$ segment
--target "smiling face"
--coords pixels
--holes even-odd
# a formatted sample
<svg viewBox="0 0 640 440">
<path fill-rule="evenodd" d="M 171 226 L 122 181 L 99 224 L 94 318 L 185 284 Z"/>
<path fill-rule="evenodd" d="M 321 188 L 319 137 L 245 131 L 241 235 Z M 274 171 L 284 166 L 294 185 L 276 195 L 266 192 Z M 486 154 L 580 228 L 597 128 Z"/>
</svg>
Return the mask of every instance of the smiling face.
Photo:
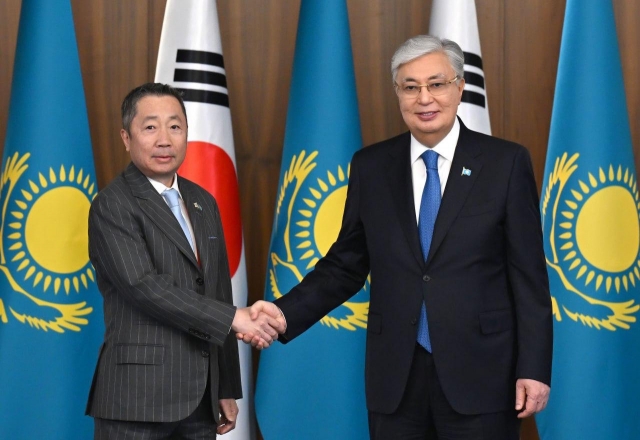
<svg viewBox="0 0 640 440">
<path fill-rule="evenodd" d="M 137 103 L 135 116 L 132 121 L 129 132 L 123 129 L 120 133 L 126 149 L 130 154 L 132 161 L 145 176 L 160 182 L 169 187 L 171 186 L 175 173 L 184 160 L 187 146 L 187 129 L 186 118 L 178 100 L 172 96 L 156 96 L 152 95 L 141 98 Z"/>
<path fill-rule="evenodd" d="M 452 129 L 464 87 L 464 78 L 446 86 L 445 92 L 433 97 L 426 87 L 422 87 L 418 96 L 411 98 L 398 94 L 400 110 L 404 121 L 415 138 L 425 146 L 432 147 L 441 141 Z M 420 57 L 400 66 L 395 81 L 399 86 L 415 84 L 425 84 L 452 80 L 456 74 L 445 54 L 441 52 L 435 52 Z"/>
</svg>

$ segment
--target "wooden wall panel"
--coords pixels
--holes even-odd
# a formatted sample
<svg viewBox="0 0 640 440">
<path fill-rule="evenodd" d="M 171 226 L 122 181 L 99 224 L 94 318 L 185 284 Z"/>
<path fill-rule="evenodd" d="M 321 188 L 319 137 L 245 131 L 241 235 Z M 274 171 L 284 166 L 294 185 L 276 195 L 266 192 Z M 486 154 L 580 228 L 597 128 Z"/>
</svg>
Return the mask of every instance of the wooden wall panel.
<svg viewBox="0 0 640 440">
<path fill-rule="evenodd" d="M 541 186 L 546 153 L 558 60 L 560 39 L 564 14 L 564 2 L 550 2 L 541 0 L 522 2 L 505 2 L 504 77 L 504 93 L 503 108 L 504 126 L 503 137 L 525 145 L 530 150 L 537 182 Z"/>
<path fill-rule="evenodd" d="M 414 35 L 427 33 L 429 24 L 430 8 L 430 1 L 412 0 L 403 0 L 391 2 L 383 1 L 358 0 L 348 2 L 353 53 L 363 140 L 365 146 L 403 132 L 406 128 L 400 114 L 390 72 L 390 60 L 397 47 L 407 39 Z"/>
<path fill-rule="evenodd" d="M 486 85 L 487 99 L 489 110 L 492 134 L 496 136 L 503 136 L 504 130 L 503 105 L 504 95 L 504 55 L 503 44 L 505 32 L 504 21 L 504 3 L 500 0 L 483 0 L 476 3 L 479 31 L 481 38 L 481 47 Z"/>
<path fill-rule="evenodd" d="M 21 1 L 19 0 L 2 0 L 0 3 L 0 152 L 4 147 L 7 119 L 7 110 L 9 106 L 10 95 L 18 29 Z"/>
<path fill-rule="evenodd" d="M 149 2 L 145 1 L 126 1 L 92 0 L 93 1 L 72 1 L 77 37 L 95 159 L 98 184 L 102 188 L 125 167 L 129 160 L 120 137 L 120 103 L 129 90 L 135 86 L 153 79 L 153 72 L 149 68 L 156 63 L 149 60 L 149 54 L 157 51 L 157 42 L 151 42 L 149 29 L 152 23 Z"/>
<path fill-rule="evenodd" d="M 300 0 L 217 0 L 234 133 L 244 230 L 250 303 L 263 297 L 266 264 L 279 174 Z M 479 27 L 493 134 L 522 143 L 530 149 L 539 186 L 542 180 L 557 68 L 565 1 L 530 0 L 525 2 L 502 0 L 476 0 Z M 119 136 L 120 124 L 119 106 L 124 95 L 132 88 L 144 82 L 153 80 L 166 0 L 72 0 L 99 186 L 105 186 L 129 161 Z M 432 0 L 348 0 L 348 4 L 363 143 L 367 145 L 406 130 L 398 110 L 389 72 L 390 58 L 397 46 L 409 37 L 428 31 Z M 640 29 L 636 21 L 640 14 L 640 2 L 614 0 L 636 162 L 640 164 L 640 59 L 637 55 L 640 43 Z M 14 57 L 21 0 L 0 0 L 0 151 L 4 145 Z M 522 439 L 537 439 L 534 422 L 528 419 L 525 423 Z M 606 104 L 606 95 L 593 97 Z"/>
<path fill-rule="evenodd" d="M 635 156 L 636 170 L 640 170 L 640 56 L 640 27 L 638 23 L 640 19 L 640 1 L 614 0 L 614 6 L 619 43 L 625 83 L 625 88 Z M 594 92 L 594 99 L 606 98 Z"/>
<path fill-rule="evenodd" d="M 250 303 L 263 297 L 267 255 L 279 176 L 290 82 L 299 6 L 299 1 L 279 2 L 262 2 L 240 1 L 236 2 L 219 2 L 218 7 L 233 126 L 240 191 L 248 277 Z"/>
</svg>

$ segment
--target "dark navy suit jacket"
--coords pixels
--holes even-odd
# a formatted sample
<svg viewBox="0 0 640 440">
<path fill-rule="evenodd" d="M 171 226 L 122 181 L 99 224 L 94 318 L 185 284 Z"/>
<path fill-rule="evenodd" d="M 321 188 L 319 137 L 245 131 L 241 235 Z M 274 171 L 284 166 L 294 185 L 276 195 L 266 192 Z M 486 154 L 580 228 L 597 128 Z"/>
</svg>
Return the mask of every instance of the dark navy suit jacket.
<svg viewBox="0 0 640 440">
<path fill-rule="evenodd" d="M 365 378 L 368 410 L 391 414 L 399 405 L 405 388 L 416 344 L 417 324 L 422 302 L 426 303 L 435 367 L 445 395 L 455 410 L 463 414 L 491 413 L 515 408 L 515 379 L 528 378 L 550 384 L 552 347 L 552 313 L 541 231 L 538 194 L 528 151 L 520 145 L 469 130 L 461 122 L 460 135 L 436 222 L 428 260 L 423 260 L 416 221 L 410 162 L 410 134 L 406 133 L 358 151 L 352 159 L 348 191 L 342 226 L 337 241 L 299 285 L 276 301 L 286 317 L 288 329 L 281 341 L 286 342 L 296 337 L 359 290 L 370 271 L 371 283 L 366 347 Z M 471 171 L 470 175 L 462 174 L 463 167 Z"/>
</svg>

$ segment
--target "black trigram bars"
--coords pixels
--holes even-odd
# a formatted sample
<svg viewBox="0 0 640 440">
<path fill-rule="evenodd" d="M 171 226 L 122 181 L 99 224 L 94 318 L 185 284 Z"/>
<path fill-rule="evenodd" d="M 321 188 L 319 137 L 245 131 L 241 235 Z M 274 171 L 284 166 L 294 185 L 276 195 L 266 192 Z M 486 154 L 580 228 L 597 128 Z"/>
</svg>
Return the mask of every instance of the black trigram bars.
<svg viewBox="0 0 640 440">
<path fill-rule="evenodd" d="M 462 96 L 462 102 L 465 102 L 485 108 L 486 106 L 486 99 L 484 94 L 472 91 L 464 90 Z M 478 87 L 484 90 L 485 86 L 484 77 L 476 73 L 465 70 L 464 75 L 465 82 Z M 468 65 L 473 66 L 483 71 L 482 59 L 478 55 L 468 52 L 464 52 L 464 58 L 465 66 Z"/>
<path fill-rule="evenodd" d="M 176 68 L 174 74 L 174 82 L 178 83 L 183 82 L 206 84 L 218 86 L 226 88 L 227 86 L 225 74 L 203 70 Z M 188 63 L 209 65 L 224 68 L 223 56 L 217 53 L 202 51 L 178 49 L 176 59 L 176 63 Z M 214 91 L 199 89 L 192 89 L 178 88 L 183 94 L 183 100 L 186 102 L 197 102 L 229 107 L 229 103 L 228 94 Z"/>
</svg>

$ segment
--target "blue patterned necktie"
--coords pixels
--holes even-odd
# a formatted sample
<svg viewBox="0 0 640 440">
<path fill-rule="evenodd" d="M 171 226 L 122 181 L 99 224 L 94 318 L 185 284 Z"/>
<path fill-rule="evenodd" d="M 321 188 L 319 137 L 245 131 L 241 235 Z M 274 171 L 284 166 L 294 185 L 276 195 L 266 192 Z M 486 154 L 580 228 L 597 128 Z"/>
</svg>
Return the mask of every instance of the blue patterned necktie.
<svg viewBox="0 0 640 440">
<path fill-rule="evenodd" d="M 172 188 L 169 188 L 162 193 L 162 195 L 167 202 L 173 214 L 174 214 L 191 246 L 192 250 L 194 249 L 193 239 L 190 232 L 185 219 L 182 213 L 179 201 L 180 197 L 178 191 Z"/>
<path fill-rule="evenodd" d="M 438 158 L 439 154 L 432 150 L 428 150 L 420 156 L 425 163 L 427 170 L 427 177 L 421 200 L 418 225 L 419 233 L 423 256 L 425 262 L 428 256 L 433 234 L 434 227 L 441 201 L 441 189 L 437 165 Z M 428 326 L 425 303 L 422 302 L 420 321 L 419 319 L 417 342 L 431 353 L 431 344 Z"/>
</svg>

